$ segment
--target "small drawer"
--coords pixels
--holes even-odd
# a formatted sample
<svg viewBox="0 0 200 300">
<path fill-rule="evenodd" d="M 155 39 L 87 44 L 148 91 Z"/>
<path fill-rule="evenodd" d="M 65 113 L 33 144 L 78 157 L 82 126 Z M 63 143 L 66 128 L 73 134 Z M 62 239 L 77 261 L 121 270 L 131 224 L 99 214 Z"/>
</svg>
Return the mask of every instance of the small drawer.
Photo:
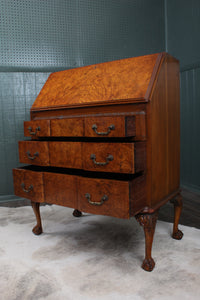
<svg viewBox="0 0 200 300">
<path fill-rule="evenodd" d="M 135 116 L 117 116 L 113 117 L 107 116 L 109 117 L 91 117 L 85 118 L 85 136 L 88 137 L 134 137 L 136 133 L 136 129 Z"/>
<path fill-rule="evenodd" d="M 49 137 L 50 135 L 50 121 L 48 120 L 37 120 L 35 121 L 25 121 L 24 124 L 24 136 L 31 137 L 34 139 L 38 137 Z"/>
<path fill-rule="evenodd" d="M 16 169 L 13 169 L 14 188 L 15 194 L 16 195 L 23 198 L 27 198 L 33 201 L 40 202 L 44 202 L 43 178 L 43 174 L 39 172 L 35 172 L 33 171 L 20 168 Z"/>
<path fill-rule="evenodd" d="M 77 200 L 77 176 L 73 176 L 65 174 L 54 173 L 48 172 L 50 173 L 44 172 L 44 184 L 45 202 L 60 205 L 69 207 L 76 208 L 78 207 Z"/>
<path fill-rule="evenodd" d="M 52 166 L 70 168 L 74 168 L 81 169 L 82 167 L 82 162 L 81 143 L 79 142 L 61 142 L 57 141 L 59 142 L 49 142 L 49 149 L 50 165 Z"/>
<path fill-rule="evenodd" d="M 82 118 L 70 118 L 68 119 L 59 119 L 51 120 L 50 122 L 51 132 L 51 136 L 54 137 L 82 137 L 84 134 L 84 128 L 83 126 L 84 122 Z"/>
<path fill-rule="evenodd" d="M 102 179 L 80 178 L 79 176 L 78 194 L 78 198 L 79 206 L 80 211 L 96 214 L 104 215 L 108 215 L 120 218 L 129 218 L 129 181 L 110 180 Z"/>
<path fill-rule="evenodd" d="M 144 142 L 136 143 L 90 143 L 88 142 L 83 144 L 83 167 L 85 170 L 105 172 L 124 173 L 134 174 L 135 173 L 144 170 L 145 166 L 145 151 Z M 139 144 L 144 146 L 137 150 L 139 145 Z"/>
<path fill-rule="evenodd" d="M 20 163 L 32 164 L 35 165 L 48 166 L 49 164 L 49 157 L 48 142 L 44 142 L 40 141 L 41 142 L 35 141 L 20 141 L 19 144 L 19 157 Z"/>
</svg>

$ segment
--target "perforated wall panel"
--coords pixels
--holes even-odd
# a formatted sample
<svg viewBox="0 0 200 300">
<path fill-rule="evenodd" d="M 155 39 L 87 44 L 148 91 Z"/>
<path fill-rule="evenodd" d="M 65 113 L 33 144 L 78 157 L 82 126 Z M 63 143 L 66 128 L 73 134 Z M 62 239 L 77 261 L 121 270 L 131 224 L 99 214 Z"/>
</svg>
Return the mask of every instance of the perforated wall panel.
<svg viewBox="0 0 200 300">
<path fill-rule="evenodd" d="M 0 35 L 1 39 L 0 48 L 0 71 L 21 70 L 30 71 L 35 70 L 40 71 L 50 71 L 74 67 L 116 59 L 164 51 L 164 12 L 163 1 L 156 0 L 64 0 L 0 0 Z"/>
<path fill-rule="evenodd" d="M 7 72 L 0 72 L 0 195 L 14 194 L 13 188 L 12 169 L 20 165 L 18 155 L 18 140 L 24 140 L 23 120 L 30 120 L 30 109 L 37 95 L 41 89 L 49 75 L 49 73 Z"/>
</svg>

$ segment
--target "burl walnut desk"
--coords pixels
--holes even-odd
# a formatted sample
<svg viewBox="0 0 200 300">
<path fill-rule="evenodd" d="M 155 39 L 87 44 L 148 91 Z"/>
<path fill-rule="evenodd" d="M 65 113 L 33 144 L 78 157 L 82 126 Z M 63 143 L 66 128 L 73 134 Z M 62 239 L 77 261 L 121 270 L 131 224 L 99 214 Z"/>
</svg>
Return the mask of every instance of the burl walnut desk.
<svg viewBox="0 0 200 300">
<path fill-rule="evenodd" d="M 28 141 L 19 141 L 19 154 L 20 162 L 31 165 L 13 170 L 15 195 L 30 199 L 38 224 L 33 228 L 33 232 L 38 235 L 42 233 L 42 227 L 39 209 L 40 203 L 49 203 L 74 208 L 74 216 L 79 217 L 84 212 L 121 218 L 128 219 L 134 216 L 144 228 L 146 249 L 142 267 L 148 271 L 153 270 L 155 263 L 151 256 L 152 245 L 156 222 L 159 208 L 170 200 L 174 202 L 175 212 L 172 238 L 181 239 L 183 234 L 178 228 L 178 224 L 182 207 L 182 200 L 179 188 L 180 125 L 179 108 L 179 64 L 177 60 L 166 53 L 156 54 L 93 65 L 69 70 L 57 72 L 51 74 L 31 108 L 31 121 L 24 122 L 24 135 L 32 138 Z"/>
</svg>

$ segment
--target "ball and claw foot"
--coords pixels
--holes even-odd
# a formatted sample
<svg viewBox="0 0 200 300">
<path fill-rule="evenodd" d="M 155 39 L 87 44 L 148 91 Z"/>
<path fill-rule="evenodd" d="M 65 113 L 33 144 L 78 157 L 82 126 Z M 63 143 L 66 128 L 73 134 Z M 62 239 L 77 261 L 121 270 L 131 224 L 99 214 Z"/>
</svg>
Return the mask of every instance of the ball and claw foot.
<svg viewBox="0 0 200 300">
<path fill-rule="evenodd" d="M 172 234 L 172 238 L 177 240 L 181 240 L 183 236 L 183 234 L 181 230 L 178 230 L 178 231 Z"/>
<path fill-rule="evenodd" d="M 146 271 L 150 272 L 154 269 L 155 265 L 155 263 L 153 259 L 152 258 L 150 259 L 144 259 L 142 266 L 142 268 Z"/>
<path fill-rule="evenodd" d="M 152 246 L 155 229 L 157 219 L 158 215 L 158 210 L 153 213 L 149 214 L 148 213 L 144 214 L 141 213 L 135 216 L 140 225 L 143 227 L 145 235 L 145 258 L 143 261 L 142 268 L 146 271 L 150 272 L 154 269 L 155 265 L 155 263 L 151 255 Z"/>
<path fill-rule="evenodd" d="M 40 235 L 43 231 L 42 232 L 42 227 L 36 225 L 32 230 L 32 232 L 36 235 Z"/>
<path fill-rule="evenodd" d="M 81 217 L 82 216 L 82 212 L 76 209 L 73 211 L 73 216 L 76 217 Z"/>
</svg>

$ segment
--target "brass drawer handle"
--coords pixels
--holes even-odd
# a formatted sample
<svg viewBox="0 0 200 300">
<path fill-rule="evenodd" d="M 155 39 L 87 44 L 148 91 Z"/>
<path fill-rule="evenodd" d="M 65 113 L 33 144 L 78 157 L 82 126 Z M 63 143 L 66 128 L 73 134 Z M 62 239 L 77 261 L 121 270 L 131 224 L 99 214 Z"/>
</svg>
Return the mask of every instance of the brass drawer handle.
<svg viewBox="0 0 200 300">
<path fill-rule="evenodd" d="M 90 158 L 91 158 L 95 165 L 104 166 L 108 164 L 108 163 L 114 159 L 112 155 L 108 155 L 106 159 L 106 162 L 97 162 L 96 159 L 96 155 L 95 154 L 91 154 Z"/>
<path fill-rule="evenodd" d="M 27 190 L 26 188 L 25 190 L 25 184 L 23 183 L 22 182 L 21 186 L 24 192 L 28 193 L 33 190 L 33 185 L 30 185 Z"/>
<path fill-rule="evenodd" d="M 95 202 L 91 201 L 91 195 L 88 193 L 86 193 L 85 196 L 90 204 L 93 205 L 99 206 L 103 204 L 104 202 L 104 201 L 108 200 L 108 196 L 106 195 L 105 195 L 102 197 L 100 202 Z"/>
<path fill-rule="evenodd" d="M 98 132 L 97 130 L 97 126 L 98 125 L 94 124 L 93 123 L 92 128 L 97 135 L 107 135 L 112 131 L 110 130 L 115 130 L 115 125 L 113 125 L 113 124 L 108 127 L 108 131 L 106 132 Z"/>
<path fill-rule="evenodd" d="M 39 130 L 40 132 L 40 127 L 36 127 L 35 132 L 32 131 L 32 127 L 28 127 L 29 134 L 32 135 L 36 135 Z"/>
<path fill-rule="evenodd" d="M 37 152 L 33 154 L 33 156 L 30 155 L 30 151 L 27 151 L 26 153 L 28 157 L 30 160 L 34 160 L 35 158 L 39 156 L 39 153 Z"/>
</svg>

